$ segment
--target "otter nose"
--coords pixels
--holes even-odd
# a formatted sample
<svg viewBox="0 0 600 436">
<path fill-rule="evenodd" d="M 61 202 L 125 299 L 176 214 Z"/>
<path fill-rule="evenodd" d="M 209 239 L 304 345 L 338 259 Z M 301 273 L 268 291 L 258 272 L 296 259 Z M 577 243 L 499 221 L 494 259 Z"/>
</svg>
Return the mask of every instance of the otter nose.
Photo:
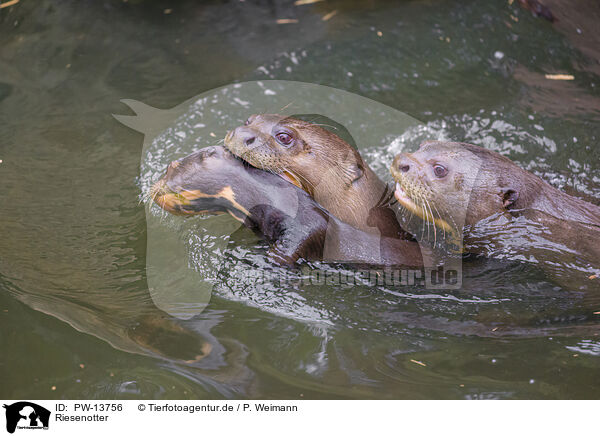
<svg viewBox="0 0 600 436">
<path fill-rule="evenodd" d="M 235 136 L 241 142 L 247 146 L 249 146 L 254 143 L 256 139 L 256 135 L 254 131 L 250 129 L 245 126 L 241 126 L 234 129 L 232 137 Z"/>
<path fill-rule="evenodd" d="M 409 171 L 411 167 L 411 164 L 409 159 L 404 153 L 397 155 L 394 160 L 394 164 L 397 170 L 401 172 L 405 173 Z"/>
<path fill-rule="evenodd" d="M 174 175 L 181 162 L 180 160 L 174 160 L 168 165 L 165 177 L 167 179 L 171 179 Z"/>
</svg>

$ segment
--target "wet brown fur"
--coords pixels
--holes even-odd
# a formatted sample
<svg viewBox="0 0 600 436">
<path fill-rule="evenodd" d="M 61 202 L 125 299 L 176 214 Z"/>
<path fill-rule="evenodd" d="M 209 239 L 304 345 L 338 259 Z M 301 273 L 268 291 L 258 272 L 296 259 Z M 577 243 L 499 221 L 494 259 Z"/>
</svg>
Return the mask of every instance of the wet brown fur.
<svg viewBox="0 0 600 436">
<path fill-rule="evenodd" d="M 279 174 L 291 180 L 311 195 L 316 201 L 341 220 L 359 229 L 391 237 L 406 236 L 389 205 L 392 195 L 386 184 L 379 179 L 353 147 L 336 135 L 317 125 L 294 118 L 275 115 L 264 114 L 251 116 L 246 124 L 230 132 L 225 139 L 225 146 L 231 151 L 254 166 Z M 294 143 L 287 147 L 279 143 L 275 137 L 280 129 L 294 136 Z"/>
<path fill-rule="evenodd" d="M 512 245 L 510 239 L 506 239 L 506 231 L 511 229 L 511 225 L 522 226 L 523 218 L 540 230 L 543 239 L 563 247 L 562 261 L 568 263 L 577 258 L 598 268 L 600 256 L 600 207 L 563 192 L 531 173 L 521 168 L 509 159 L 493 151 L 470 144 L 464 143 L 430 141 L 423 143 L 416 153 L 400 153 L 394 160 L 391 170 L 393 177 L 410 197 L 418 203 L 420 195 L 439 211 L 442 218 L 464 233 L 466 248 L 469 244 L 470 230 L 491 218 L 493 226 L 502 221 L 503 242 L 508 242 L 511 250 L 517 249 L 527 253 L 535 253 L 536 247 Z M 445 165 L 450 172 L 444 178 L 436 179 L 431 167 L 436 164 Z"/>
</svg>

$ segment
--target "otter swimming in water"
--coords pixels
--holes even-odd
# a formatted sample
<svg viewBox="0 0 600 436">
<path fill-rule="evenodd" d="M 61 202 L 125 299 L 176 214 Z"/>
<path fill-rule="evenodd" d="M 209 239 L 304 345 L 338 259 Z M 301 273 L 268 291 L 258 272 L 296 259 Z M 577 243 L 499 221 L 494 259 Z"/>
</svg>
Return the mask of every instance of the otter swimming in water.
<svg viewBox="0 0 600 436">
<path fill-rule="evenodd" d="M 402 153 L 396 156 L 391 167 L 391 173 L 397 184 L 395 194 L 397 199 L 408 211 L 444 231 L 457 232 L 463 237 L 466 251 L 527 259 L 552 265 L 560 265 L 585 271 L 597 271 L 600 266 L 600 207 L 576 197 L 566 194 L 497 153 L 471 144 L 452 142 L 427 141 L 414 153 Z"/>
<path fill-rule="evenodd" d="M 295 118 L 269 114 L 251 115 L 243 125 L 229 132 L 225 138 L 225 146 L 234 154 L 256 167 L 280 175 L 306 191 L 321 205 L 337 218 L 363 231 L 378 233 L 382 236 L 406 239 L 409 235 L 398 224 L 395 212 L 388 206 L 393 199 L 393 192 L 388 185 L 379 179 L 354 148 L 338 136 L 318 125 Z"/>
<path fill-rule="evenodd" d="M 228 213 L 248 227 L 264 235 L 271 244 L 270 256 L 279 263 L 291 264 L 300 259 L 375 265 L 399 265 L 420 267 L 424 264 L 419 246 L 415 241 L 384 237 L 371 233 L 361 231 L 339 220 L 314 201 L 307 193 L 274 174 L 249 166 L 222 147 L 215 146 L 205 148 L 170 164 L 165 174 L 151 189 L 150 196 L 161 207 L 171 213 L 185 216 L 220 213 Z"/>
</svg>

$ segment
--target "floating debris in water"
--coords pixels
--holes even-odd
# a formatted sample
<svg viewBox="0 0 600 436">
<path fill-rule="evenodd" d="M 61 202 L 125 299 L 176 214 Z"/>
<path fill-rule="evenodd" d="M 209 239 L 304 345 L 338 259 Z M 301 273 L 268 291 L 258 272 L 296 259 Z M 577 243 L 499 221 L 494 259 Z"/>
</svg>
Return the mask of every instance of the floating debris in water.
<svg viewBox="0 0 600 436">
<path fill-rule="evenodd" d="M 545 78 L 551 80 L 574 80 L 574 76 L 569 74 L 545 74 Z"/>
<path fill-rule="evenodd" d="M 421 366 L 425 367 L 428 366 L 424 363 L 423 362 L 412 359 L 410 359 L 410 362 L 417 364 Z"/>
<path fill-rule="evenodd" d="M 277 19 L 276 22 L 278 24 L 287 24 L 298 23 L 298 20 L 296 19 Z"/>
<path fill-rule="evenodd" d="M 330 12 L 322 17 L 322 21 L 327 21 L 329 20 L 339 12 L 336 10 L 334 10 Z"/>
<path fill-rule="evenodd" d="M 320 2 L 325 0 L 296 0 L 294 3 L 295 6 L 306 5 L 315 3 Z"/>
<path fill-rule="evenodd" d="M 16 4 L 19 3 L 20 0 L 12 0 L 5 3 L 0 3 L 0 9 L 8 7 Z"/>
</svg>

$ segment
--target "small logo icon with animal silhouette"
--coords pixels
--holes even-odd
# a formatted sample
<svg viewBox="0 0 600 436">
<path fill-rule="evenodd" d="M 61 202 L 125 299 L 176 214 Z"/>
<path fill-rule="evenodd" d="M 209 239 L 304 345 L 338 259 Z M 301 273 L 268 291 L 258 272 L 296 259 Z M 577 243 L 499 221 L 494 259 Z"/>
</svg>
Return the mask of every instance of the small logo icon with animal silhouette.
<svg viewBox="0 0 600 436">
<path fill-rule="evenodd" d="M 43 407 L 31 402 L 22 401 L 7 405 L 2 405 L 6 410 L 6 428 L 9 433 L 14 433 L 16 429 L 48 429 L 50 415 L 50 411 Z"/>
</svg>

